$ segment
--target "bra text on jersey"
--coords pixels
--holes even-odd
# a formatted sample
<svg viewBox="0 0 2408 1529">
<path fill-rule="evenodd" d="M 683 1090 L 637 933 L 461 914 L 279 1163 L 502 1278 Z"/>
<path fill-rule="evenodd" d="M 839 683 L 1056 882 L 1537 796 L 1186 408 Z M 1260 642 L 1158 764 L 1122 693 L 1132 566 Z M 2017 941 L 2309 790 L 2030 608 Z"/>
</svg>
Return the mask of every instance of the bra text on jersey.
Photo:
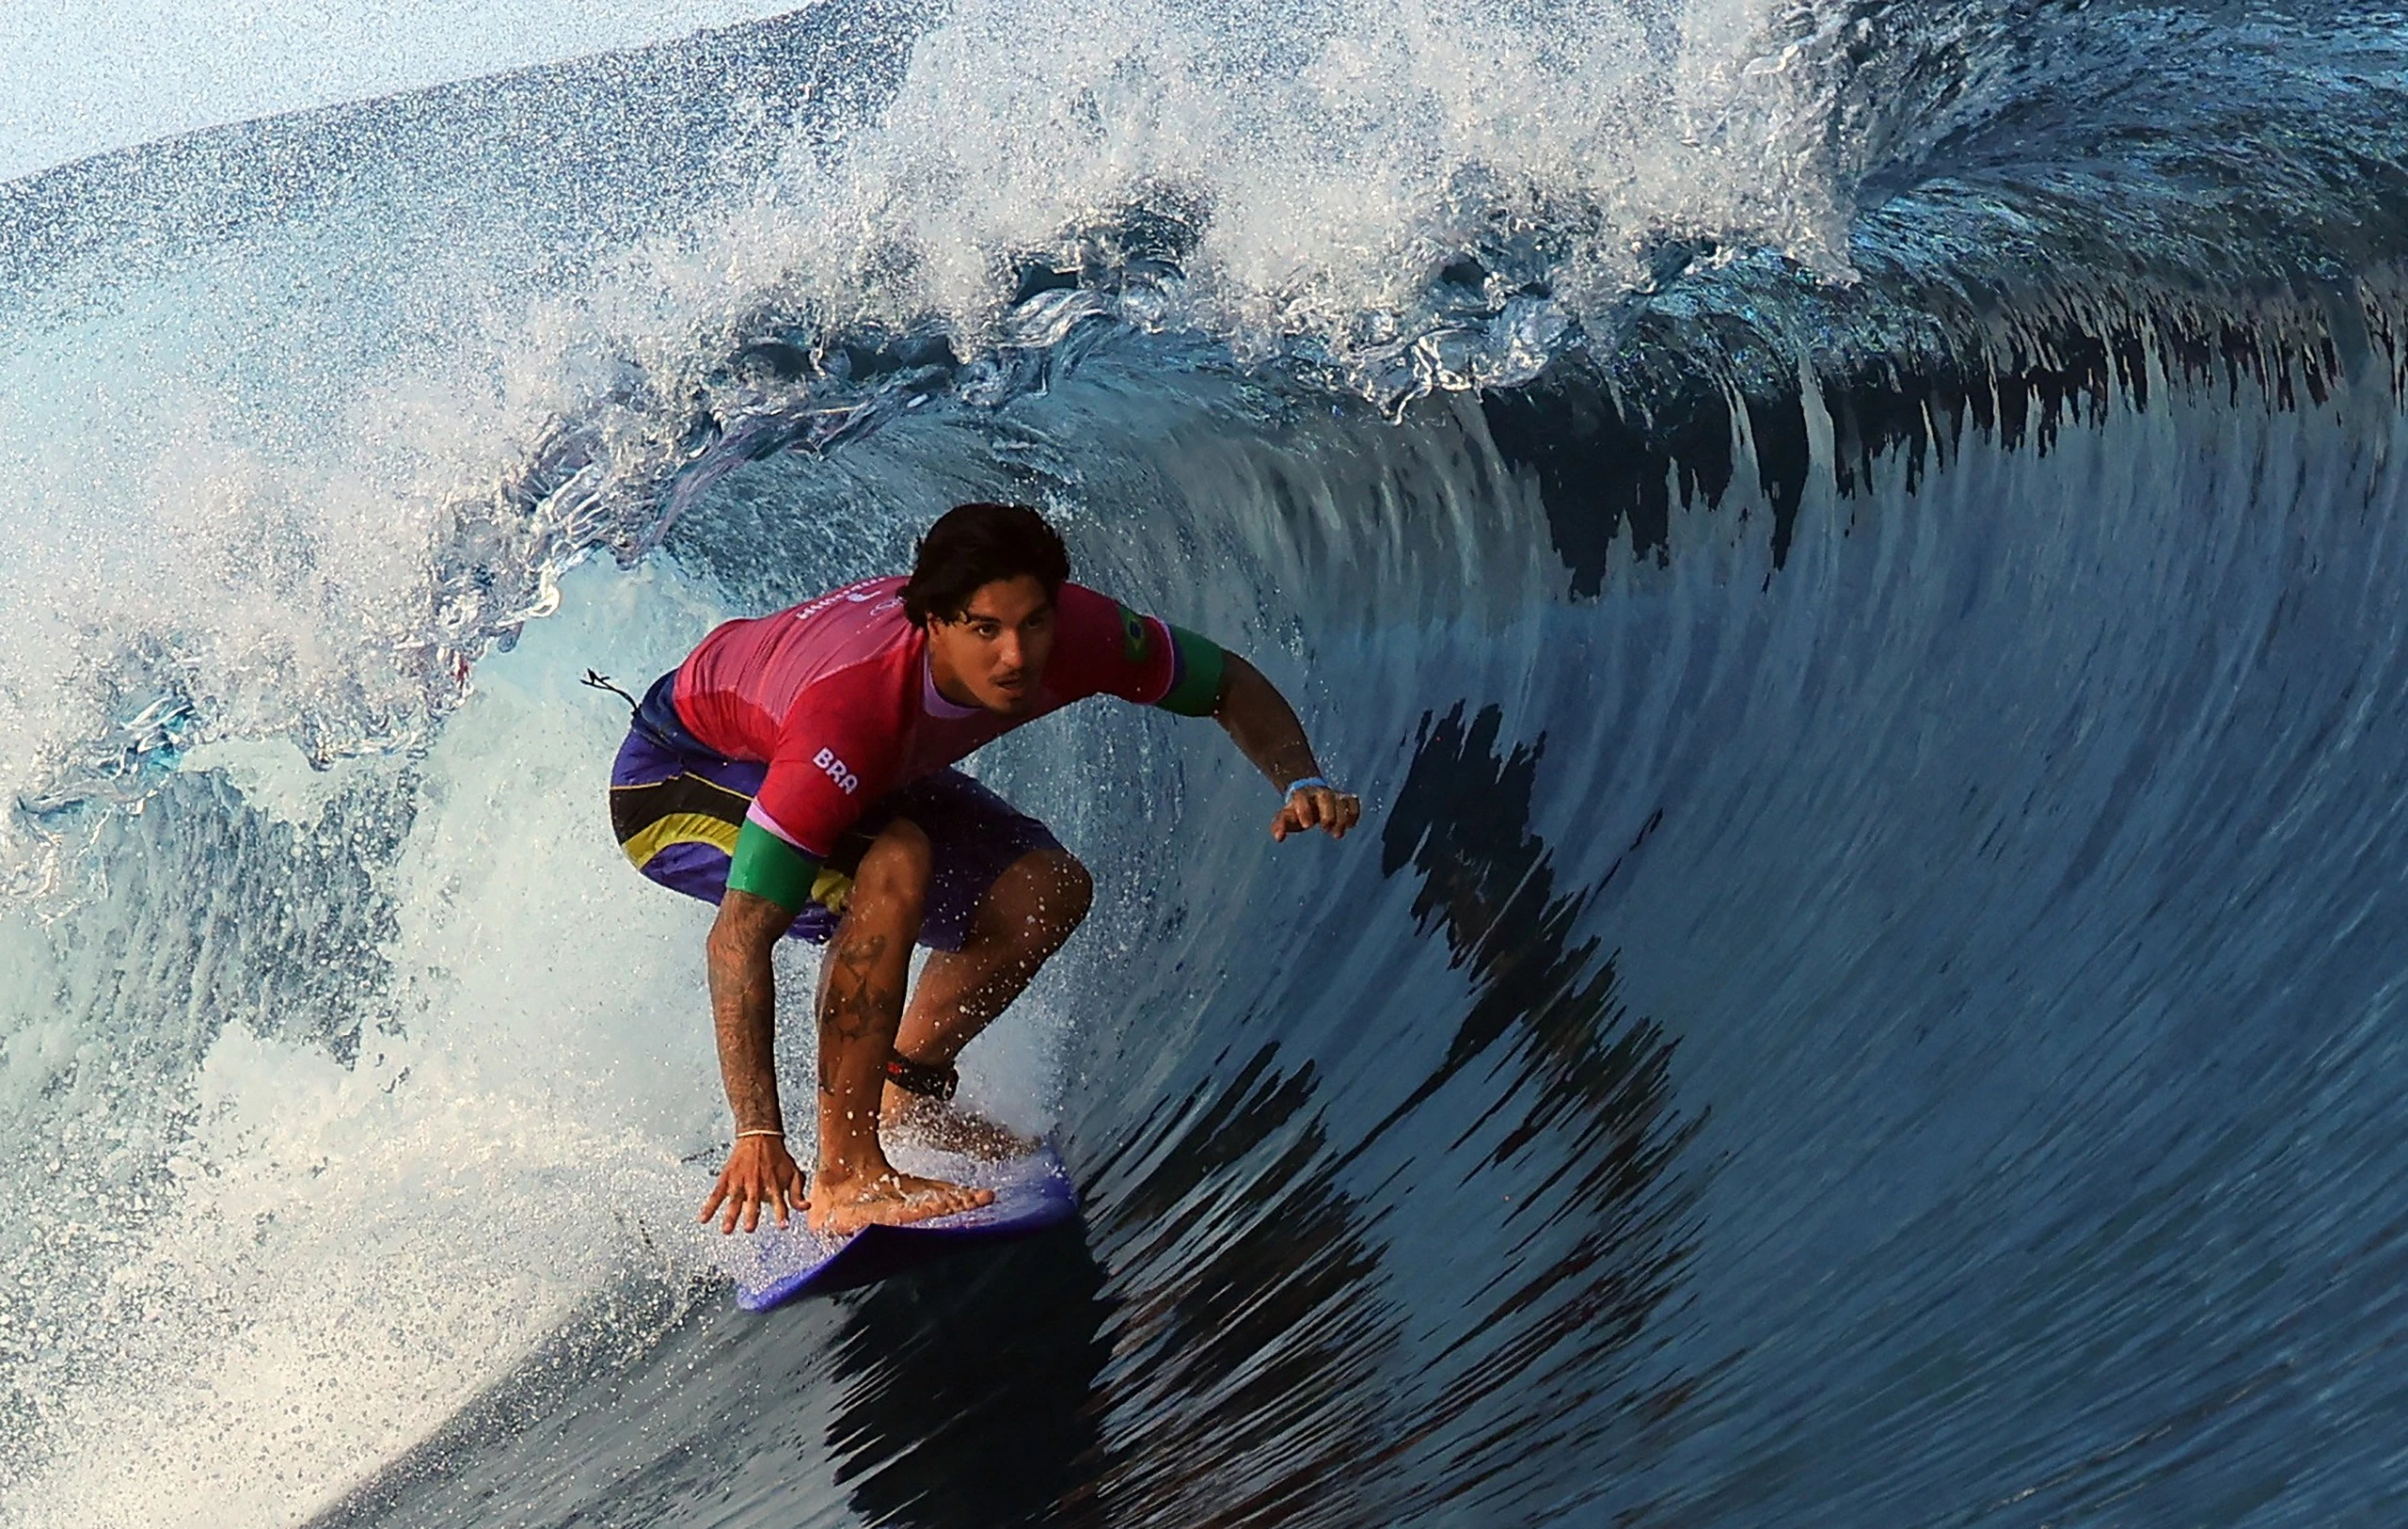
<svg viewBox="0 0 2408 1529">
<path fill-rule="evenodd" d="M 813 763 L 826 773 L 848 795 L 855 793 L 860 786 L 860 778 L 828 748 L 822 747 L 814 757 Z"/>
</svg>

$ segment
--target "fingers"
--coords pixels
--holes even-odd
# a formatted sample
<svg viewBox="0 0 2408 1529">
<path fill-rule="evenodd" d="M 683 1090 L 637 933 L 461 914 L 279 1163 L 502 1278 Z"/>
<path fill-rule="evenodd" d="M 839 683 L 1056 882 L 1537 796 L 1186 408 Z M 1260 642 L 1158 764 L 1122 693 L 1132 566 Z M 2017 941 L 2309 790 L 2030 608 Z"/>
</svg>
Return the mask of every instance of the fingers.
<svg viewBox="0 0 2408 1529">
<path fill-rule="evenodd" d="M 1331 836 L 1339 840 L 1359 821 L 1361 811 L 1359 799 L 1352 794 L 1331 792 L 1332 801 L 1324 815 L 1323 821 Z"/>
<path fill-rule="evenodd" d="M 1291 793 L 1273 820 L 1271 831 L 1275 840 L 1283 841 L 1289 835 L 1318 827 L 1339 840 L 1359 821 L 1361 810 L 1357 797 L 1324 787 L 1308 787 Z"/>
<path fill-rule="evenodd" d="M 759 1229 L 766 1211 L 780 1228 L 787 1225 L 790 1215 L 803 1211 L 806 1203 L 796 1185 L 773 1183 L 740 1184 L 728 1189 L 719 1229 L 725 1235 L 740 1230 L 748 1234 Z"/>
<path fill-rule="evenodd" d="M 1298 801 L 1307 808 L 1300 827 L 1322 827 L 1333 839 L 1340 839 L 1360 819 L 1359 798 L 1326 788 L 1315 788 L 1300 794 Z"/>
<path fill-rule="evenodd" d="M 802 1214 L 806 1206 L 800 1172 L 788 1156 L 777 1171 L 769 1190 L 769 1202 L 773 1205 L 777 1224 L 782 1228 L 787 1225 L 790 1216 Z"/>
<path fill-rule="evenodd" d="M 706 1225 L 716 1218 L 721 1234 L 757 1231 L 766 1214 L 781 1227 L 807 1208 L 804 1176 L 780 1141 L 765 1139 L 741 1139 L 698 1214 L 698 1221 Z"/>
</svg>

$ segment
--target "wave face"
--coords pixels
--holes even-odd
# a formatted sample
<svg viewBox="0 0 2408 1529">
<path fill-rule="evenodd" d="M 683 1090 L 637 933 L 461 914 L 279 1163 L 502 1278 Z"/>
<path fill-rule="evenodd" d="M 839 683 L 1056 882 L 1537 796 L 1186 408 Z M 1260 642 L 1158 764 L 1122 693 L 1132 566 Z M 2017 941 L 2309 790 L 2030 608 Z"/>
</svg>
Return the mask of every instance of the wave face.
<svg viewBox="0 0 2408 1529">
<path fill-rule="evenodd" d="M 0 1523 L 2320 1523 L 2397 1516 L 2402 1053 L 2408 582 L 2408 44 L 2383 13 L 2051 6 L 1370 7 L 1270 9 L 852 7 L 130 150 L 0 185 L 0 455 L 21 534 L 1 560 L 1 950 Z M 1097 869 L 1091 923 L 963 1065 L 973 1102 L 1059 1139 L 1089 1202 L 1083 1226 L 762 1319 L 737 1313 L 689 1216 L 726 1130 L 704 1016 L 700 912 L 626 871 L 599 803 L 622 717 L 575 678 L 658 673 L 715 622 L 899 565 L 936 509 L 973 496 L 1040 502 L 1066 530 L 1080 577 L 1244 650 L 1291 694 L 1368 816 L 1346 845 L 1269 843 L 1267 794 L 1212 728 L 1098 706 L 1029 726 L 975 762 Z M 782 1062 L 807 1077 L 812 1037 L 787 1023 Z"/>
</svg>

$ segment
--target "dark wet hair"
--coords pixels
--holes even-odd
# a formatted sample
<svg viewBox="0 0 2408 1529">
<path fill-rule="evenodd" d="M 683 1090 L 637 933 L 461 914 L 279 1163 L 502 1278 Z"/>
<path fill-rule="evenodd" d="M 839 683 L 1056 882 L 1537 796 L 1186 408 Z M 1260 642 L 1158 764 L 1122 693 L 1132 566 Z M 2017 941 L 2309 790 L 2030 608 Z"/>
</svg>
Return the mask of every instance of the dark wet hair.
<svg viewBox="0 0 2408 1529">
<path fill-rule="evenodd" d="M 952 621 L 960 618 L 976 590 L 990 583 L 1027 575 L 1037 578 L 1051 600 L 1069 577 L 1069 557 L 1059 535 L 1036 508 L 1016 504 L 971 502 L 959 504 L 939 518 L 919 540 L 913 571 L 900 593 L 906 614 L 915 626 L 925 627 L 931 618 Z"/>
</svg>

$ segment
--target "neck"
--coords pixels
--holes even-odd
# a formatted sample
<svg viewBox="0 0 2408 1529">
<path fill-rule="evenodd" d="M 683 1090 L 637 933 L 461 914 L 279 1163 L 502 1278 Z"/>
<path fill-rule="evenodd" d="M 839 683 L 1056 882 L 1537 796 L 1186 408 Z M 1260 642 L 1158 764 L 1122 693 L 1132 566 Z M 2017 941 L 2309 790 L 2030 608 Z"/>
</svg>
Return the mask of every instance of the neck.
<svg viewBox="0 0 2408 1529">
<path fill-rule="evenodd" d="M 934 644 L 928 644 L 925 650 L 925 660 L 929 678 L 938 693 L 953 704 L 959 707 L 983 709 L 979 702 L 944 661 Z"/>
</svg>

